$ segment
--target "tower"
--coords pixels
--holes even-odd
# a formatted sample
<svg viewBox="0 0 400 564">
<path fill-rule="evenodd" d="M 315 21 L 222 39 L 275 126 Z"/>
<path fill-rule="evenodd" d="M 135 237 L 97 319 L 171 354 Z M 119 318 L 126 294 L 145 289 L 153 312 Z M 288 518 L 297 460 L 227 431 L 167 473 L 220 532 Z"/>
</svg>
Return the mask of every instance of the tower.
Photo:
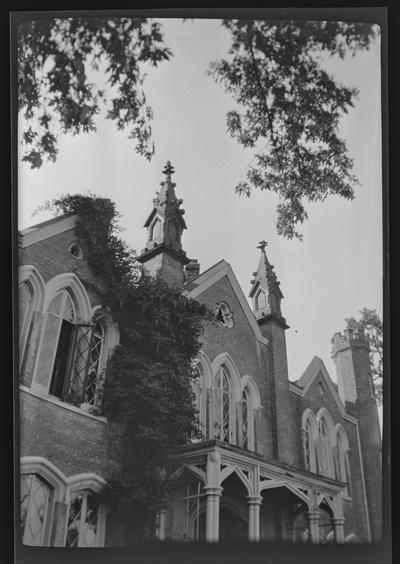
<svg viewBox="0 0 400 564">
<path fill-rule="evenodd" d="M 275 438 L 275 455 L 279 460 L 290 464 L 294 463 L 294 438 L 287 418 L 290 413 L 289 385 L 287 359 L 285 331 L 288 327 L 286 321 L 281 312 L 281 302 L 283 295 L 279 287 L 280 285 L 274 270 L 267 257 L 265 249 L 267 243 L 263 240 L 258 247 L 261 253 L 257 271 L 253 273 L 252 285 L 249 295 L 253 303 L 253 310 L 262 334 L 270 339 L 270 368 L 273 388 L 272 407 L 275 414 L 275 425 L 276 429 Z"/>
<path fill-rule="evenodd" d="M 331 341 L 332 347 L 332 357 L 336 366 L 338 390 L 347 412 L 358 420 L 360 444 L 365 481 L 365 486 L 372 541 L 379 541 L 381 537 L 382 470 L 381 455 L 381 437 L 376 400 L 374 396 L 370 365 L 370 349 L 367 337 L 363 334 L 355 333 L 348 328 L 342 333 L 335 333 Z"/>
<path fill-rule="evenodd" d="M 190 262 L 182 248 L 182 235 L 186 225 L 183 218 L 184 210 L 180 207 L 184 200 L 177 199 L 174 189 L 176 185 L 170 180 L 174 170 L 169 160 L 163 171 L 166 178 L 161 183 L 161 188 L 153 200 L 153 208 L 144 225 L 147 230 L 147 240 L 145 249 L 138 259 L 152 276 L 160 276 L 170 285 L 183 286 L 185 279 L 184 266 Z"/>
</svg>

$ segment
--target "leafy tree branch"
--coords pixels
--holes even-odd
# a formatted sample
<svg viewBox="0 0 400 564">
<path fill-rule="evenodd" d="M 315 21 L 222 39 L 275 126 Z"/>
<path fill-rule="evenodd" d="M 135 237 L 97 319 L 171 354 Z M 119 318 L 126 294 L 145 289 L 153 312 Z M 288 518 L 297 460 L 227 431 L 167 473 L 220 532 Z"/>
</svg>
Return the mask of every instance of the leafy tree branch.
<svg viewBox="0 0 400 564">
<path fill-rule="evenodd" d="M 237 193 L 250 196 L 253 189 L 269 190 L 278 194 L 277 232 L 288 238 L 303 238 L 296 228 L 307 218 L 305 202 L 324 201 L 329 195 L 338 195 L 347 199 L 354 198 L 354 188 L 358 182 L 352 171 L 353 162 L 348 155 L 344 141 L 338 137 L 339 120 L 353 105 L 357 90 L 338 84 L 323 68 L 322 55 L 334 55 L 342 59 L 348 53 L 355 54 L 359 49 L 367 49 L 377 34 L 376 28 L 368 24 L 333 22 L 312 22 L 237 20 L 223 20 L 223 26 L 231 32 L 230 58 L 215 61 L 210 64 L 209 73 L 236 102 L 237 108 L 227 114 L 228 131 L 244 148 L 255 148 L 256 164 L 249 165 L 245 181 L 239 181 L 236 187 Z"/>
<path fill-rule="evenodd" d="M 368 337 L 370 345 L 371 373 L 376 397 L 379 403 L 382 404 L 383 394 L 383 325 L 381 320 L 375 309 L 362 308 L 359 319 L 352 317 L 345 320 L 348 329 L 365 334 Z"/>
<path fill-rule="evenodd" d="M 164 44 L 160 24 L 143 18 L 114 18 L 110 19 L 73 17 L 65 19 L 58 18 L 26 21 L 19 25 L 17 41 L 18 75 L 18 108 L 27 123 L 21 137 L 24 150 L 22 159 L 30 164 L 31 168 L 39 168 L 45 159 L 55 162 L 57 155 L 57 138 L 60 133 L 88 133 L 96 130 L 96 116 L 103 107 L 107 110 L 107 118 L 115 122 L 119 129 L 127 129 L 137 152 L 150 160 L 154 152 L 150 125 L 153 115 L 151 107 L 147 104 L 143 86 L 144 77 L 143 64 L 155 66 L 170 57 L 171 52 Z M 103 72 L 106 82 L 104 90 L 94 80 L 99 77 L 99 69 Z"/>
</svg>

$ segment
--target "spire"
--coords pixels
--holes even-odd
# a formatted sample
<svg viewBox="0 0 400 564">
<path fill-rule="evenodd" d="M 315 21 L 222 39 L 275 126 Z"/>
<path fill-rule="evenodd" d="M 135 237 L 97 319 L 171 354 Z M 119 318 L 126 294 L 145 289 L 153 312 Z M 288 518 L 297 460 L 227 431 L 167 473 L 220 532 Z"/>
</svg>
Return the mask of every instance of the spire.
<svg viewBox="0 0 400 564">
<path fill-rule="evenodd" d="M 176 197 L 175 188 L 176 184 L 172 182 L 171 176 L 176 171 L 168 160 L 162 172 L 166 178 L 160 182 L 161 187 L 153 200 L 153 208 L 144 225 L 147 230 L 147 240 L 145 248 L 138 260 L 146 265 L 147 269 L 155 274 L 160 273 L 165 279 L 182 284 L 184 279 L 183 266 L 190 262 L 182 248 L 182 235 L 186 225 L 183 216 L 185 212 L 181 207 L 183 200 Z"/>
<path fill-rule="evenodd" d="M 281 312 L 280 303 L 283 295 L 280 289 L 280 284 L 274 271 L 274 266 L 269 261 L 266 252 L 267 242 L 262 240 L 257 247 L 260 251 L 260 257 L 257 271 L 253 273 L 254 278 L 251 282 L 252 285 L 249 296 L 253 299 L 253 309 L 257 319 L 264 317 L 272 316 L 286 323 Z"/>
</svg>

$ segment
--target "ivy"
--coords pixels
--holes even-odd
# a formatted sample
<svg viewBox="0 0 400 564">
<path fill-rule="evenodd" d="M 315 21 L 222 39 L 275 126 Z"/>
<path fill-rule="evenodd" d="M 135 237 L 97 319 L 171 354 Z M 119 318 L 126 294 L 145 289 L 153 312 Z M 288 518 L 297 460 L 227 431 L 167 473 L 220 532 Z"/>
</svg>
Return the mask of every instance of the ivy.
<svg viewBox="0 0 400 564">
<path fill-rule="evenodd" d="M 160 278 L 152 278 L 144 272 L 138 283 L 133 282 L 132 264 L 135 259 L 134 254 L 119 236 L 119 215 L 112 200 L 90 195 L 67 195 L 46 203 L 44 207 L 58 214 L 77 214 L 79 236 L 85 239 L 89 245 L 88 262 L 97 274 L 107 282 L 103 298 L 113 305 L 113 312 L 118 321 L 120 332 L 120 344 L 116 347 L 108 367 L 104 388 L 103 410 L 109 422 L 109 454 L 108 487 L 104 495 L 111 505 L 114 513 L 124 517 L 124 521 L 129 523 L 129 537 L 132 542 L 153 535 L 155 516 L 166 499 L 169 481 L 168 456 L 172 449 L 200 436 L 191 382 L 194 376 L 193 362 L 200 350 L 199 338 L 206 324 L 214 318 L 204 305 L 183 295 L 179 287 L 171 287 Z"/>
</svg>

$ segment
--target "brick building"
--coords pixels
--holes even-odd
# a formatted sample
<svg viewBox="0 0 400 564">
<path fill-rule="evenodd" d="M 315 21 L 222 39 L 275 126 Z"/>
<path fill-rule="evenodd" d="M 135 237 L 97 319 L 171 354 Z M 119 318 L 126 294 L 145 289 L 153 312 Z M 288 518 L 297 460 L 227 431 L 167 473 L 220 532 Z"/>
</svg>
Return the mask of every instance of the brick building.
<svg viewBox="0 0 400 564">
<path fill-rule="evenodd" d="M 201 274 L 197 260 L 189 260 L 182 248 L 182 234 L 186 226 L 171 176 L 173 170 L 169 163 L 164 171 L 165 179 L 153 202 L 153 208 L 146 222 L 147 242 L 139 260 L 150 273 L 160 275 L 171 284 L 178 284 L 185 294 L 199 300 L 215 311 L 219 323 L 208 327 L 202 337 L 202 348 L 198 360 L 195 394 L 204 440 L 191 443 L 170 455 L 177 482 L 158 521 L 157 534 L 160 540 L 208 540 L 245 539 L 296 542 L 379 542 L 381 535 L 381 441 L 376 403 L 369 371 L 369 344 L 363 335 L 335 333 L 331 345 L 337 372 L 337 385 L 333 383 L 322 361 L 315 356 L 299 380 L 289 381 L 285 336 L 288 327 L 281 311 L 282 292 L 276 275 L 261 242 L 259 263 L 250 287 L 251 308 L 229 264 L 223 260 Z M 119 339 L 119 330 L 94 288 L 101 284 L 85 260 L 89 251 L 76 232 L 76 216 L 65 216 L 41 223 L 20 233 L 19 315 L 20 367 L 21 529 L 24 544 L 47 546 L 115 546 L 127 542 L 119 532 L 118 519 L 109 513 L 98 496 L 106 483 L 107 463 L 111 455 L 107 432 L 108 423 L 101 410 L 102 385 L 107 375 L 107 363 Z"/>
</svg>

